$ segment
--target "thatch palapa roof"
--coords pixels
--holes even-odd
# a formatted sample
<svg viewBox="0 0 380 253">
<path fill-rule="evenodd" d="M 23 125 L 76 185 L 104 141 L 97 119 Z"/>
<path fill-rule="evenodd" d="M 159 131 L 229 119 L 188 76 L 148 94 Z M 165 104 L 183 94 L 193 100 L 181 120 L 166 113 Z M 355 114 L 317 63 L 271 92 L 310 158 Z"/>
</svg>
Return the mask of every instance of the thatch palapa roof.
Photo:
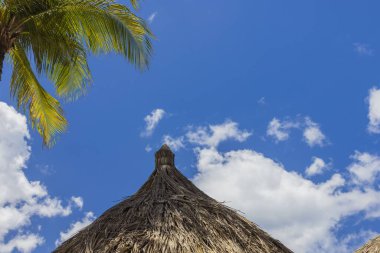
<svg viewBox="0 0 380 253">
<path fill-rule="evenodd" d="M 66 241 L 53 252 L 58 253 L 189 253 L 293 253 L 280 242 L 274 239 L 256 225 L 240 215 L 235 211 L 227 207 L 208 196 L 199 189 L 176 169 L 174 165 L 174 155 L 168 146 L 164 145 L 156 154 L 156 167 L 146 183 L 133 195 L 108 210 L 91 224 Z"/>
<path fill-rule="evenodd" d="M 356 253 L 380 253 L 380 236 L 377 237 L 371 240 L 355 252 Z"/>
</svg>

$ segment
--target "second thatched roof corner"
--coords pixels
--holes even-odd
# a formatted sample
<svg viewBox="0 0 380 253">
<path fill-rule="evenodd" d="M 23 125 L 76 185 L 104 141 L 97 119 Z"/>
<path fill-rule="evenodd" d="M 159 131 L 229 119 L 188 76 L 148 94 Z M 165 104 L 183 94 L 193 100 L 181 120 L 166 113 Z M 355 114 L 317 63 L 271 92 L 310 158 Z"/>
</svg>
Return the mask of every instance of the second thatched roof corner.
<svg viewBox="0 0 380 253">
<path fill-rule="evenodd" d="M 380 253 L 380 236 L 377 237 L 371 240 L 356 251 L 354 252 L 357 253 Z"/>
<path fill-rule="evenodd" d="M 161 149 L 156 152 L 155 157 L 156 162 L 155 169 L 145 184 L 133 195 L 108 210 L 91 224 L 66 241 L 53 252 L 56 253 L 168 253 L 286 253 L 292 252 L 279 241 L 274 239 L 256 225 L 237 213 L 237 212 L 206 195 L 176 169 L 174 162 L 174 155 L 167 145 L 163 145 Z"/>
</svg>

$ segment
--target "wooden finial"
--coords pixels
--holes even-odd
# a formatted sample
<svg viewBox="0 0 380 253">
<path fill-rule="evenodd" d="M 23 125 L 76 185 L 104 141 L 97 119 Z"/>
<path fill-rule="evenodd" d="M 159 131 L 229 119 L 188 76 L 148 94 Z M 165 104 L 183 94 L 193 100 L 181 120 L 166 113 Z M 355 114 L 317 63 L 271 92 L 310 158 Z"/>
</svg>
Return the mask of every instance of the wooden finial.
<svg viewBox="0 0 380 253">
<path fill-rule="evenodd" d="M 163 165 L 172 166 L 174 167 L 174 159 L 175 155 L 174 154 L 170 149 L 168 145 L 164 144 L 155 154 L 155 164 L 156 168 L 159 168 L 163 166 Z"/>
</svg>

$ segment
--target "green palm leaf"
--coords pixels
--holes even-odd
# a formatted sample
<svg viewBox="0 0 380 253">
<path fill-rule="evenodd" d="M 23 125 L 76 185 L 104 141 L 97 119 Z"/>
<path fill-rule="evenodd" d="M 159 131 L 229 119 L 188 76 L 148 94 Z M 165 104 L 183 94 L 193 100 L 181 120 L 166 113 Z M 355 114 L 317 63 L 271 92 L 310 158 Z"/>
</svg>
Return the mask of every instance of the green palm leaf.
<svg viewBox="0 0 380 253">
<path fill-rule="evenodd" d="M 44 88 L 41 86 L 33 72 L 26 54 L 26 53 L 17 43 L 10 52 L 10 54 L 13 64 L 13 72 L 11 80 L 11 92 L 17 99 L 19 107 L 28 108 L 31 121 L 33 127 L 37 128 L 38 132 L 43 136 L 44 143 L 48 145 L 54 144 L 52 137 L 57 133 L 63 132 L 65 130 L 67 123 L 63 115 L 63 112 L 58 101 L 46 92 Z"/>
<path fill-rule="evenodd" d="M 46 145 L 54 144 L 54 136 L 64 131 L 67 124 L 58 100 L 52 97 L 40 84 L 33 71 L 50 79 L 59 97 L 72 100 L 85 93 L 87 88 L 92 82 L 90 70 L 87 61 L 88 52 L 96 54 L 114 52 L 125 56 L 128 61 L 140 69 L 144 69 L 148 67 L 152 49 L 151 41 L 152 35 L 144 21 L 131 12 L 129 8 L 112 0 L 2 0 L 0 4 L 0 63 L 3 62 L 5 54 L 9 54 L 12 60 L 13 70 L 11 85 L 11 93 L 17 100 L 19 107 L 24 108 L 29 108 L 29 114 L 32 125 L 40 132 Z M 134 8 L 138 8 L 138 0 L 130 0 L 131 4 Z"/>
</svg>

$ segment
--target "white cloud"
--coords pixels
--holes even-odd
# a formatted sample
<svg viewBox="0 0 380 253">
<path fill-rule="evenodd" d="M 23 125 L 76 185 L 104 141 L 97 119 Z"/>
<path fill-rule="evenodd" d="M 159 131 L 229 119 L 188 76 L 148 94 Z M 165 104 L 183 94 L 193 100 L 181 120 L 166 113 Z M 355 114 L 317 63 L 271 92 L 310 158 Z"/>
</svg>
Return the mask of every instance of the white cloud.
<svg viewBox="0 0 380 253">
<path fill-rule="evenodd" d="M 0 244 L 0 252 L 5 253 L 9 253 L 14 252 L 15 249 L 22 253 L 28 253 L 32 252 L 35 248 L 44 243 L 44 242 L 43 238 L 37 235 L 33 234 L 28 234 L 30 235 L 18 235 L 7 242 L 9 243 L 4 244 Z"/>
<path fill-rule="evenodd" d="M 336 231 L 339 227 L 341 221 L 348 216 L 362 213 L 366 215 L 380 213 L 380 192 L 365 184 L 351 186 L 351 178 L 345 178 L 340 174 L 335 174 L 329 179 L 324 182 L 317 184 L 297 173 L 288 171 L 285 167 L 262 154 L 252 150 L 238 150 L 222 153 L 214 148 L 197 148 L 197 163 L 198 173 L 193 180 L 200 188 L 213 197 L 220 201 L 225 201 L 234 208 L 243 212 L 249 218 L 271 233 L 275 237 L 279 239 L 296 252 L 313 253 L 345 253 L 352 252 L 352 240 L 362 235 L 355 234 L 343 239 L 336 237 Z M 362 159 L 354 155 L 354 161 L 347 169 L 355 168 L 356 163 L 362 164 Z"/>
<path fill-rule="evenodd" d="M 252 133 L 245 130 L 239 130 L 236 122 L 231 121 L 227 121 L 222 124 L 218 125 L 210 125 L 207 127 L 199 127 L 195 129 L 195 131 L 190 130 L 186 134 L 187 140 L 191 143 L 211 147 L 216 147 L 223 141 L 230 139 L 236 140 L 242 142 L 246 140 Z"/>
<path fill-rule="evenodd" d="M 154 21 L 158 13 L 159 12 L 155 12 L 151 14 L 148 18 L 149 19 L 147 19 L 150 24 L 152 24 Z"/>
<path fill-rule="evenodd" d="M 325 170 L 329 168 L 329 164 L 328 164 L 322 159 L 317 157 L 313 157 L 312 162 L 312 164 L 308 167 L 306 168 L 305 172 L 307 176 L 311 176 L 319 174 L 322 174 Z"/>
<path fill-rule="evenodd" d="M 363 219 L 380 217 L 380 192 L 372 185 L 368 183 L 367 179 L 379 174 L 377 169 L 378 156 L 361 153 L 357 153 L 352 157 L 353 161 L 347 168 L 348 173 L 332 175 L 328 180 L 317 184 L 297 173 L 289 171 L 281 164 L 253 150 L 237 150 L 223 153 L 217 150 L 217 145 L 228 138 L 230 131 L 221 131 L 216 141 L 209 140 L 214 134 L 206 129 L 202 128 L 195 134 L 190 136 L 194 143 L 201 146 L 196 148 L 198 174 L 192 179 L 200 188 L 213 197 L 220 201 L 225 201 L 232 207 L 243 212 L 248 217 L 287 245 L 296 252 L 313 253 L 348 253 L 374 234 L 370 231 L 360 231 L 338 239 L 336 235 L 343 219 L 352 215 L 363 214 Z M 318 158 L 314 158 L 314 164 L 306 171 L 310 175 L 320 173 L 331 165 Z M 305 128 L 317 127 L 316 123 L 306 118 Z M 235 124 L 235 132 L 241 132 Z"/>
<path fill-rule="evenodd" d="M 245 130 L 239 130 L 237 123 L 230 120 L 228 120 L 221 124 L 209 125 L 206 127 L 195 127 L 189 126 L 187 131 L 184 136 L 180 136 L 175 138 L 169 135 L 164 135 L 162 138 L 162 142 L 168 145 L 171 149 L 175 150 L 175 151 L 186 147 L 184 146 L 189 143 L 197 145 L 212 147 L 216 147 L 222 142 L 230 139 L 242 142 L 252 135 L 252 133 Z"/>
<path fill-rule="evenodd" d="M 355 152 L 355 153 L 352 157 L 356 162 L 351 164 L 348 168 L 348 170 L 352 175 L 353 182 L 356 184 L 373 184 L 380 174 L 380 157 L 376 155 L 374 155 L 367 153 Z"/>
<path fill-rule="evenodd" d="M 324 146 L 326 143 L 326 138 L 321 130 L 319 125 L 311 120 L 309 117 L 299 118 L 295 120 L 286 120 L 282 121 L 274 117 L 269 123 L 267 129 L 267 135 L 273 138 L 277 142 L 284 141 L 288 140 L 292 129 L 299 129 L 303 131 L 303 138 L 306 143 L 311 147 L 318 146 Z"/>
<path fill-rule="evenodd" d="M 84 228 L 93 222 L 95 218 L 94 214 L 92 212 L 88 212 L 84 215 L 86 216 L 81 220 L 71 224 L 69 229 L 67 231 L 63 232 L 60 233 L 60 237 L 57 241 L 56 239 L 56 246 L 60 245 L 63 242 L 70 238 L 82 229 Z"/>
<path fill-rule="evenodd" d="M 318 146 L 324 146 L 326 143 L 326 138 L 325 136 L 320 129 L 319 125 L 311 120 L 310 118 L 306 117 L 305 119 L 306 127 L 304 130 L 303 134 L 305 142 L 311 147 Z"/>
<path fill-rule="evenodd" d="M 362 246 L 364 243 L 362 242 L 367 242 L 371 239 L 379 235 L 377 233 L 371 230 L 359 230 L 361 231 L 355 233 L 349 234 L 345 236 L 340 240 L 339 245 L 338 247 L 340 252 L 349 252 L 349 253 L 353 252 L 353 249 L 357 250 L 358 246 L 354 247 L 351 245 L 358 245 Z"/>
<path fill-rule="evenodd" d="M 73 196 L 72 198 L 71 196 L 71 201 L 80 209 L 82 209 L 84 204 L 83 199 L 82 197 L 77 197 Z"/>
<path fill-rule="evenodd" d="M 165 135 L 163 138 L 162 142 L 165 144 L 167 144 L 172 150 L 176 151 L 180 149 L 185 147 L 184 141 L 184 137 L 183 136 L 176 138 L 174 138 L 168 135 Z"/>
<path fill-rule="evenodd" d="M 146 144 L 145 150 L 146 152 L 150 152 L 152 149 L 152 147 L 148 144 L 147 146 Z"/>
<path fill-rule="evenodd" d="M 375 207 L 371 209 L 373 210 L 368 210 L 368 211 L 365 216 L 368 219 L 373 219 L 380 218 L 380 205 L 379 206 L 375 206 Z"/>
<path fill-rule="evenodd" d="M 147 137 L 151 136 L 152 135 L 160 120 L 164 117 L 165 113 L 166 112 L 162 109 L 156 109 L 152 111 L 151 114 L 147 115 L 144 119 L 145 123 L 146 121 L 146 126 L 144 132 L 140 135 Z"/>
<path fill-rule="evenodd" d="M 369 121 L 368 129 L 370 133 L 374 133 L 379 134 L 380 132 L 380 89 L 373 87 L 369 92 L 368 103 L 369 101 L 369 111 L 368 115 Z"/>
<path fill-rule="evenodd" d="M 46 176 L 49 176 L 55 173 L 54 169 L 53 169 L 48 165 L 44 165 L 38 164 L 34 166 L 36 167 L 35 168 L 39 170 L 41 173 L 42 174 Z"/>
<path fill-rule="evenodd" d="M 267 135 L 273 137 L 277 142 L 286 140 L 289 138 L 290 130 L 293 128 L 297 128 L 301 125 L 297 122 L 287 121 L 282 121 L 282 122 L 278 119 L 277 118 L 273 118 L 268 125 L 267 130 Z"/>
<path fill-rule="evenodd" d="M 0 253 L 10 253 L 17 249 L 20 252 L 26 253 L 30 252 L 39 245 L 43 243 L 43 238 L 37 234 L 28 230 L 31 220 L 33 216 L 45 217 L 66 216 L 71 213 L 71 205 L 63 206 L 61 200 L 55 197 L 50 196 L 45 186 L 38 181 L 30 181 L 26 176 L 24 170 L 31 153 L 31 149 L 28 145 L 27 140 L 30 136 L 27 127 L 26 118 L 20 114 L 13 108 L 0 101 L 0 206 Z"/>
<path fill-rule="evenodd" d="M 265 105 L 266 103 L 266 98 L 264 97 L 262 97 L 256 102 L 260 105 Z"/>
<path fill-rule="evenodd" d="M 367 44 L 361 43 L 354 43 L 353 45 L 356 52 L 360 55 L 372 56 L 374 53 L 373 49 Z"/>
</svg>

